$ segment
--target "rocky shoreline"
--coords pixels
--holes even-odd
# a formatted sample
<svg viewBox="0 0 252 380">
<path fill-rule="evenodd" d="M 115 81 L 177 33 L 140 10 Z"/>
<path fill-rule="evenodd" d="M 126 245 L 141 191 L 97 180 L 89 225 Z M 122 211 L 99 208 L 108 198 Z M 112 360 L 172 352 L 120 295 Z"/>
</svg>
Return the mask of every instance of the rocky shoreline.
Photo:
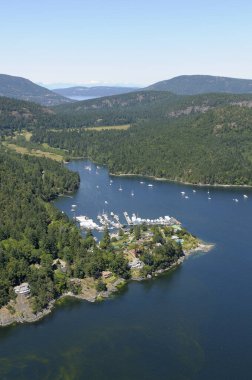
<svg viewBox="0 0 252 380">
<path fill-rule="evenodd" d="M 52 300 L 46 308 L 40 312 L 34 314 L 31 307 L 30 298 L 23 295 L 17 295 L 16 299 L 9 302 L 10 303 L 0 309 L 0 327 L 3 327 L 19 323 L 32 323 L 40 320 L 52 312 L 57 302 L 67 297 L 71 297 L 82 300 L 85 300 L 89 302 L 97 302 L 109 298 L 112 294 L 117 292 L 121 288 L 129 282 L 121 278 L 117 278 L 114 282 L 107 285 L 107 291 L 98 292 L 95 288 L 91 286 L 93 279 L 81 280 L 77 280 L 81 285 L 81 293 L 76 295 L 70 292 L 63 294 L 58 300 Z M 200 242 L 197 247 L 188 251 L 184 251 L 184 256 L 178 259 L 175 263 L 164 269 L 160 269 L 156 271 L 151 275 L 145 278 L 137 276 L 131 278 L 132 281 L 141 281 L 155 278 L 161 274 L 173 269 L 182 264 L 186 258 L 197 252 L 208 252 L 215 246 L 212 244 L 208 244 Z"/>
</svg>

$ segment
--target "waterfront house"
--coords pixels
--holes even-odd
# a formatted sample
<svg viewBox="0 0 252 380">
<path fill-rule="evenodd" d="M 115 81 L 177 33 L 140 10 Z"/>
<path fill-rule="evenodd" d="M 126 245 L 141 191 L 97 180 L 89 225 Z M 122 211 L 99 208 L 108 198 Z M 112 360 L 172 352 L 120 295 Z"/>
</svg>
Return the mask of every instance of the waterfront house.
<svg viewBox="0 0 252 380">
<path fill-rule="evenodd" d="M 128 266 L 132 269 L 139 269 L 143 268 L 144 264 L 142 261 L 137 258 L 132 261 L 128 263 Z"/>
<path fill-rule="evenodd" d="M 30 290 L 29 285 L 28 283 L 22 283 L 18 286 L 14 287 L 14 292 L 17 294 L 24 295 L 28 295 L 30 294 Z"/>
<path fill-rule="evenodd" d="M 110 271 L 102 271 L 102 277 L 105 279 L 110 278 L 112 276 L 112 272 Z"/>
</svg>

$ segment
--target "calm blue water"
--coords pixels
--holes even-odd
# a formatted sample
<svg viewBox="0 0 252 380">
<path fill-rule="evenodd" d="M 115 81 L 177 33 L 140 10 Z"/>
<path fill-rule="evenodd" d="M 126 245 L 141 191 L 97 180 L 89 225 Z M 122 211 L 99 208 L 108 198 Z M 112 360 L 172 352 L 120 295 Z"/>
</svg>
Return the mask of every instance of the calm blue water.
<svg viewBox="0 0 252 380">
<path fill-rule="evenodd" d="M 79 101 L 92 99 L 99 98 L 99 95 L 98 97 L 96 96 L 79 96 L 75 95 L 77 96 L 66 96 L 70 99 Z"/>
<path fill-rule="evenodd" d="M 35 324 L 0 329 L 0 379 L 134 379 L 208 380 L 219 379 L 251 379 L 252 367 L 251 353 L 252 347 L 252 190 L 232 189 L 209 189 L 212 200 L 208 200 L 207 188 L 196 188 L 197 193 L 191 192 L 195 187 L 145 180 L 146 184 L 140 185 L 140 178 L 112 178 L 114 182 L 110 187 L 108 174 L 105 168 L 98 169 L 98 175 L 94 164 L 91 172 L 84 169 L 85 164 L 82 160 L 68 164 L 69 169 L 80 171 L 81 179 L 80 189 L 73 198 L 61 198 L 55 204 L 71 216 L 71 204 L 77 204 L 77 214 L 85 214 L 94 218 L 102 210 L 113 211 L 120 214 L 125 210 L 138 213 L 141 217 L 157 217 L 163 215 L 172 215 L 181 221 L 184 226 L 204 240 L 217 244 L 211 252 L 193 256 L 177 269 L 155 280 L 129 284 L 125 290 L 106 302 L 93 304 L 87 302 L 69 301 L 58 307 L 50 316 Z M 185 191 L 190 199 L 182 199 L 180 191 Z M 243 193 L 249 194 L 248 201 L 242 198 Z M 148 188 L 147 183 L 154 183 L 154 188 Z M 238 198 L 239 202 L 235 203 L 232 198 Z M 123 192 L 117 191 L 121 184 Z M 135 196 L 129 195 L 133 189 Z"/>
</svg>

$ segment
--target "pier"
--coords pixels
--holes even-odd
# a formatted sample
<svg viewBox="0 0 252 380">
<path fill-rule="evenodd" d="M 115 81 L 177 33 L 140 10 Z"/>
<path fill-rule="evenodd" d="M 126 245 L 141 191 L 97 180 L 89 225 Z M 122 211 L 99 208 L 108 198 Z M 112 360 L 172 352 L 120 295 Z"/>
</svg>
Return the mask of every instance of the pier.
<svg viewBox="0 0 252 380">
<path fill-rule="evenodd" d="M 92 219 L 86 216 L 77 216 L 76 219 L 79 223 L 81 228 L 85 229 L 89 229 L 93 230 L 102 231 L 107 228 L 110 229 L 119 229 L 126 226 L 134 226 L 143 224 L 150 225 L 170 226 L 175 225 L 180 225 L 181 223 L 174 218 L 169 216 L 159 217 L 155 219 L 144 218 L 138 217 L 134 212 L 131 217 L 130 217 L 127 211 L 124 211 L 123 214 L 127 223 L 123 225 L 120 221 L 119 216 L 112 212 L 108 214 L 104 212 L 102 214 L 98 214 L 97 219 L 98 223 Z"/>
</svg>

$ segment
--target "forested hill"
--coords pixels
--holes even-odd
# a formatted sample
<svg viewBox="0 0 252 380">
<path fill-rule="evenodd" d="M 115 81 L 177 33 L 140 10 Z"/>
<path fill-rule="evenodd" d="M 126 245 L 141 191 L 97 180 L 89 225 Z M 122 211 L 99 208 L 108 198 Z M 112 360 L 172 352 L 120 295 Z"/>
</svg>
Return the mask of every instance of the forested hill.
<svg viewBox="0 0 252 380">
<path fill-rule="evenodd" d="M 203 113 L 211 109 L 222 107 L 228 105 L 252 106 L 252 95 L 247 94 L 243 95 L 223 94 L 207 94 L 192 96 L 181 96 L 166 92 L 153 92 L 139 92 L 79 102 L 57 107 L 45 107 L 29 102 L 2 97 L 0 97 L 0 134 L 19 129 L 35 129 L 39 127 L 51 129 L 76 128 L 87 126 L 124 124 L 135 123 L 145 120 L 166 120 L 192 114 Z"/>
<path fill-rule="evenodd" d="M 248 106 L 252 106 L 252 94 L 206 94 L 191 96 L 185 96 L 177 95 L 167 92 L 142 91 L 132 93 L 78 102 L 62 106 L 53 107 L 59 118 L 61 116 L 65 123 L 72 124 L 72 126 L 107 125 L 131 123 L 141 120 L 168 120 L 166 119 L 197 113 L 203 113 L 212 108 L 221 107 L 229 104 Z"/>
<path fill-rule="evenodd" d="M 104 164 L 108 165 L 110 172 L 117 174 L 124 173 L 129 173 L 166 178 L 173 180 L 193 183 L 216 184 L 252 185 L 252 108 L 237 106 L 226 106 L 209 110 L 202 114 L 183 115 L 177 118 L 170 118 L 166 120 L 151 120 L 143 122 L 138 122 L 135 126 L 123 131 L 114 130 L 98 131 L 91 130 L 50 131 L 46 130 L 36 131 L 33 136 L 33 142 L 45 142 L 54 147 L 67 149 L 71 156 L 84 156 Z"/>
<path fill-rule="evenodd" d="M 0 74 L 0 96 L 12 98 L 34 102 L 46 106 L 51 106 L 59 104 L 68 103 L 72 101 L 43 87 L 38 85 L 27 79 L 20 77 L 13 76 L 2 74 Z"/>
<path fill-rule="evenodd" d="M 138 90 L 137 88 L 131 87 L 120 87 L 102 86 L 86 87 L 82 86 L 79 86 L 75 87 L 64 88 L 56 89 L 51 90 L 55 92 L 57 92 L 56 93 L 66 97 L 81 96 L 99 97 L 110 96 L 127 93 L 132 92 Z"/>
<path fill-rule="evenodd" d="M 168 91 L 172 92 L 176 94 L 186 95 L 190 95 L 206 93 L 248 93 L 252 94 L 252 80 L 223 77 L 206 75 L 183 75 L 171 79 L 158 82 L 146 88 L 147 91 L 151 90 L 158 91 Z"/>
<path fill-rule="evenodd" d="M 48 122 L 49 126 L 52 118 L 55 112 L 46 107 L 43 107 L 34 103 L 2 97 L 0 97 L 0 135 L 4 133 L 10 132 L 14 130 L 19 130 L 24 128 L 31 129 L 44 125 Z"/>
</svg>

